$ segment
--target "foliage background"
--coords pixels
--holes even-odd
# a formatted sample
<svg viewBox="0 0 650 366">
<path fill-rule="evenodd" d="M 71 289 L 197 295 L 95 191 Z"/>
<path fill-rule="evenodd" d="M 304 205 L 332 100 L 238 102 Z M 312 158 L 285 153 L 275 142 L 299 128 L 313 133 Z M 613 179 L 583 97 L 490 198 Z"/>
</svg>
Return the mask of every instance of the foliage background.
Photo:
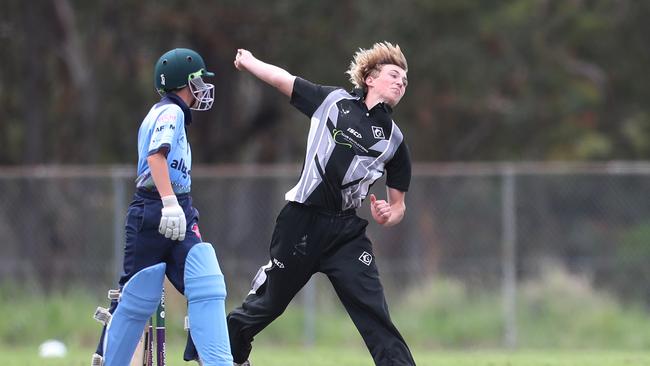
<svg viewBox="0 0 650 366">
<path fill-rule="evenodd" d="M 293 0 L 273 1 L 116 1 L 44 0 L 32 2 L 5 0 L 0 15 L 0 122 L 0 164 L 50 163 L 133 163 L 136 158 L 135 142 L 138 125 L 157 96 L 153 90 L 152 67 L 159 54 L 177 46 L 197 49 L 216 74 L 217 101 L 211 112 L 199 113 L 190 131 L 197 163 L 292 162 L 300 160 L 305 142 L 305 118 L 290 107 L 282 95 L 234 68 L 232 62 L 237 48 L 247 48 L 262 59 L 288 69 L 292 73 L 323 84 L 349 86 L 344 74 L 354 50 L 384 39 L 402 45 L 409 62 L 410 88 L 394 116 L 409 139 L 415 161 L 578 160 L 647 160 L 650 148 L 646 135 L 650 127 L 648 64 L 650 60 L 647 39 L 650 2 L 626 0 L 465 0 L 345 1 L 314 2 Z"/>
</svg>

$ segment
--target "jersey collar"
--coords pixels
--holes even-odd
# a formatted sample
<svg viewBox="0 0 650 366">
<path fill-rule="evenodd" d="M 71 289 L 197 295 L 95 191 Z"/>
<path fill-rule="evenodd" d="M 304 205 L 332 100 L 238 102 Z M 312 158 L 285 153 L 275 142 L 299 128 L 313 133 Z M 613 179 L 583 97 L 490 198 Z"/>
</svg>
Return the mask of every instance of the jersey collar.
<svg viewBox="0 0 650 366">
<path fill-rule="evenodd" d="M 174 93 L 167 93 L 162 99 L 163 101 L 167 100 L 179 106 L 182 110 L 184 114 L 184 121 L 185 125 L 190 125 L 192 122 L 192 116 L 191 111 L 184 101 L 177 95 Z"/>
<path fill-rule="evenodd" d="M 350 94 L 359 98 L 359 101 L 363 102 L 365 100 L 366 92 L 361 88 L 354 88 Z M 385 113 L 389 114 L 392 114 L 393 110 L 391 106 L 386 103 L 382 102 L 380 102 L 372 108 L 370 109 L 381 108 Z"/>
</svg>

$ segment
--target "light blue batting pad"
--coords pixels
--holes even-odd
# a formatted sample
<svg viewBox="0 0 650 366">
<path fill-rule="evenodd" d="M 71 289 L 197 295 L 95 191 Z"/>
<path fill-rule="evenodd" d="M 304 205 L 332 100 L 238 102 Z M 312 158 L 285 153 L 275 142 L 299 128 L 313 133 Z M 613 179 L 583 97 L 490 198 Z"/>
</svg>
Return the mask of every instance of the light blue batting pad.
<svg viewBox="0 0 650 366">
<path fill-rule="evenodd" d="M 203 366 L 232 366 L 233 362 L 231 354 L 225 314 L 225 307 L 226 289 L 223 275 L 221 271 L 212 245 L 208 243 L 199 243 L 191 248 L 186 259 L 184 276 L 185 286 L 185 294 L 188 300 L 188 314 L 191 334 Z"/>
<path fill-rule="evenodd" d="M 118 305 L 112 317 L 107 326 L 104 341 L 104 366 L 122 366 L 129 365 L 146 323 L 157 307 L 161 298 L 163 282 L 166 266 L 165 262 L 143 269 L 134 275 L 123 287 Z"/>
</svg>

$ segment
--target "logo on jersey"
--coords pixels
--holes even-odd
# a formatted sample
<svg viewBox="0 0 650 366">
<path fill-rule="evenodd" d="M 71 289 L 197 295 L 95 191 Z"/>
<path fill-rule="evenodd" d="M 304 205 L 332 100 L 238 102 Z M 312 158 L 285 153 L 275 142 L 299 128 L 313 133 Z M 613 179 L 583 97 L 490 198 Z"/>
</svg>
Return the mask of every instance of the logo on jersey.
<svg viewBox="0 0 650 366">
<path fill-rule="evenodd" d="M 272 260 L 275 265 L 279 268 L 283 269 L 285 268 L 284 264 L 275 258 L 272 259 Z"/>
<path fill-rule="evenodd" d="M 177 140 L 177 145 L 179 149 L 184 151 L 186 148 L 187 143 L 186 142 L 185 136 L 183 133 Z"/>
<path fill-rule="evenodd" d="M 168 124 L 170 129 L 175 130 L 175 126 L 178 117 L 176 113 L 174 113 L 168 112 L 158 117 L 155 124 L 161 126 L 161 130 L 165 128 L 164 124 Z"/>
<path fill-rule="evenodd" d="M 200 232 L 199 227 L 197 223 L 194 223 L 191 228 L 191 231 L 195 233 L 195 234 L 198 238 L 198 239 L 202 240 L 202 237 Z"/>
<path fill-rule="evenodd" d="M 342 130 L 334 129 L 333 132 L 333 138 L 335 142 L 335 143 L 352 148 L 352 144 L 345 142 L 344 142 L 337 140 L 338 135 L 339 136 L 344 140 L 348 140 L 349 138 L 344 134 Z"/>
<path fill-rule="evenodd" d="M 332 129 L 333 134 L 332 136 L 336 144 L 338 144 L 349 147 L 349 148 L 366 153 L 368 152 L 368 149 L 366 148 L 357 141 L 347 134 L 341 130 L 337 129 Z M 350 128 L 347 132 L 353 133 L 349 131 L 351 130 L 360 136 L 362 135 Z"/>
<path fill-rule="evenodd" d="M 372 255 L 367 252 L 364 251 L 359 258 L 359 260 L 363 263 L 368 266 L 371 264 L 373 258 Z"/>
<path fill-rule="evenodd" d="M 174 112 L 174 114 L 168 113 L 169 114 L 164 114 L 157 119 L 156 124 L 158 127 L 155 128 L 155 133 L 161 133 L 167 129 L 170 129 L 171 131 L 175 131 L 177 116 Z"/>
<path fill-rule="evenodd" d="M 155 131 L 157 133 L 159 133 L 163 131 L 167 128 L 169 128 L 171 130 L 175 130 L 175 125 L 171 124 L 167 125 L 162 125 L 156 128 Z"/>
<path fill-rule="evenodd" d="M 170 165 L 171 168 L 179 171 L 183 174 L 183 178 L 187 178 L 187 177 L 191 172 L 191 171 L 187 166 L 184 159 L 180 159 L 180 161 L 178 160 L 172 160 L 172 161 Z"/>
<path fill-rule="evenodd" d="M 356 138 L 361 139 L 362 139 L 362 135 L 358 132 L 352 128 L 348 128 L 347 131 L 348 132 L 355 136 Z"/>
<path fill-rule="evenodd" d="M 383 129 L 380 127 L 375 126 L 371 126 L 374 138 L 377 139 L 385 139 L 385 137 Z"/>
</svg>

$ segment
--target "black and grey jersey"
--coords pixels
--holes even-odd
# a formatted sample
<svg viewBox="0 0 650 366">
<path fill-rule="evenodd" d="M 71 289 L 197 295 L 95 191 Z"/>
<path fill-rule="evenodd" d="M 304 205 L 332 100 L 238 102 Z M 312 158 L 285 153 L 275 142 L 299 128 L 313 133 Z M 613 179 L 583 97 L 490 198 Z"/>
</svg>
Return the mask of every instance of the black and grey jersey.
<svg viewBox="0 0 650 366">
<path fill-rule="evenodd" d="M 304 164 L 299 183 L 284 196 L 288 200 L 338 211 L 358 208 L 367 195 L 372 184 L 386 172 L 387 176 L 386 181 L 387 186 L 406 192 L 409 188 L 411 176 L 411 164 L 409 152 L 402 133 L 391 117 L 392 109 L 388 105 L 381 103 L 368 110 L 363 100 L 362 90 L 348 92 L 340 88 L 318 85 L 300 78 L 295 79 L 290 103 L 311 119 Z"/>
</svg>

